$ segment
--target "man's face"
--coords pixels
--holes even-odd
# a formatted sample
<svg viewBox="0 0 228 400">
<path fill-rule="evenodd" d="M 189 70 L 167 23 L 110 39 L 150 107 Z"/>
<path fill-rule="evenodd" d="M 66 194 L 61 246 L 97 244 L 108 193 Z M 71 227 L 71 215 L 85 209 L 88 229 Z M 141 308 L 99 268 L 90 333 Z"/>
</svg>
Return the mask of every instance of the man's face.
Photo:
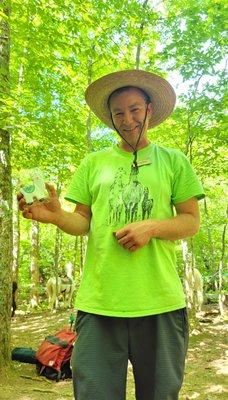
<svg viewBox="0 0 228 400">
<path fill-rule="evenodd" d="M 146 135 L 148 125 L 148 121 L 151 116 L 152 112 L 152 103 L 147 104 L 145 99 L 142 93 L 136 88 L 132 88 L 120 93 L 113 96 L 110 101 L 110 110 L 112 115 L 113 121 L 117 130 L 121 135 L 129 143 L 134 147 L 136 144 L 140 134 L 141 133 L 141 137 L 139 143 L 138 148 L 145 146 L 148 142 Z M 122 139 L 122 146 L 127 149 L 127 144 Z M 142 128 L 143 128 L 142 134 L 141 132 Z M 129 150 L 131 149 L 129 146 Z"/>
</svg>

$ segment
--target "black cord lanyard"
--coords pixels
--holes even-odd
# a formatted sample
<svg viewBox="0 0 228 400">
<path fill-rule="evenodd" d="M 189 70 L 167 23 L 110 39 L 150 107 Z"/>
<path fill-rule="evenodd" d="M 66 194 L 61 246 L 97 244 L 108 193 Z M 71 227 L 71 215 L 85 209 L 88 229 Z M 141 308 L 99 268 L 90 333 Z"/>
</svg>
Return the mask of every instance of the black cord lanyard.
<svg viewBox="0 0 228 400">
<path fill-rule="evenodd" d="M 136 144 L 134 148 L 121 134 L 117 129 L 114 123 L 113 117 L 110 109 L 110 114 L 113 126 L 116 131 L 119 135 L 133 150 L 133 154 L 134 158 L 132 164 L 132 169 L 134 169 L 136 173 L 137 171 L 138 173 L 137 155 L 137 147 L 139 143 L 141 137 L 145 124 L 147 115 L 148 105 L 147 106 L 147 107 L 143 123 L 142 128 L 139 134 Z"/>
</svg>

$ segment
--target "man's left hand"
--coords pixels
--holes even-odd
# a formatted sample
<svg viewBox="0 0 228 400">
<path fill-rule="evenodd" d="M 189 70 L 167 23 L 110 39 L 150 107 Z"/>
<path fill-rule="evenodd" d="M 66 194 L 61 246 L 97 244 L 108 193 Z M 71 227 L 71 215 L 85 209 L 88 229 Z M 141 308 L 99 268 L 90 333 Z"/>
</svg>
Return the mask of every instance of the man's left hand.
<svg viewBox="0 0 228 400">
<path fill-rule="evenodd" d="M 134 251 L 148 244 L 152 236 L 151 231 L 151 220 L 142 220 L 144 221 L 134 222 L 125 226 L 121 229 L 119 230 L 115 233 L 115 237 L 117 238 L 119 244 L 129 251 Z"/>
</svg>

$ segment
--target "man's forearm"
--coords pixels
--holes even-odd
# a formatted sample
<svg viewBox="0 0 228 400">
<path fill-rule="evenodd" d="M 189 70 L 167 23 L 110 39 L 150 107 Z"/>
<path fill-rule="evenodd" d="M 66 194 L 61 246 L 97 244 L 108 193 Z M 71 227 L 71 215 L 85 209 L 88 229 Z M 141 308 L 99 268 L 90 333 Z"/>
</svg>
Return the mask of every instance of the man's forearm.
<svg viewBox="0 0 228 400">
<path fill-rule="evenodd" d="M 66 233 L 77 236 L 82 235 L 88 233 L 90 224 L 90 220 L 85 217 L 82 215 L 76 212 L 68 212 L 64 210 L 61 210 L 61 212 L 58 217 L 53 223 L 55 225 L 59 228 Z"/>
<path fill-rule="evenodd" d="M 193 236 L 198 231 L 200 218 L 197 200 L 191 197 L 188 201 L 175 205 L 177 216 L 167 219 L 160 220 L 152 219 L 134 222 L 126 225 L 122 228 L 115 232 L 115 236 L 117 239 L 119 244 L 129 251 L 134 251 L 148 244 L 151 239 L 159 239 L 170 240 L 172 241 L 182 239 Z"/>
<path fill-rule="evenodd" d="M 182 239 L 193 236 L 197 232 L 199 228 L 199 223 L 198 219 L 191 215 L 192 214 L 180 214 L 175 217 L 169 219 L 161 220 L 150 220 L 151 225 L 150 232 L 151 238 L 154 238 L 170 240 L 177 240 Z"/>
</svg>

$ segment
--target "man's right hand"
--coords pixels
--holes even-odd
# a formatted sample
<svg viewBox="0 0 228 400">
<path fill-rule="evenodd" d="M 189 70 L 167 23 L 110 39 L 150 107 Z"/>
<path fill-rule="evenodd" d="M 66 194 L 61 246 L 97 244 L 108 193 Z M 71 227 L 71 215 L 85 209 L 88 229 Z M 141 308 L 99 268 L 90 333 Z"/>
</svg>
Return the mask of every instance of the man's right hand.
<svg viewBox="0 0 228 400">
<path fill-rule="evenodd" d="M 34 220 L 39 222 L 56 224 L 61 213 L 61 205 L 58 198 L 55 188 L 47 183 L 45 185 L 47 190 L 49 194 L 48 198 L 41 202 L 37 201 L 30 205 L 25 202 L 24 196 L 20 192 L 17 196 L 19 207 L 22 213 L 25 218 Z"/>
</svg>

